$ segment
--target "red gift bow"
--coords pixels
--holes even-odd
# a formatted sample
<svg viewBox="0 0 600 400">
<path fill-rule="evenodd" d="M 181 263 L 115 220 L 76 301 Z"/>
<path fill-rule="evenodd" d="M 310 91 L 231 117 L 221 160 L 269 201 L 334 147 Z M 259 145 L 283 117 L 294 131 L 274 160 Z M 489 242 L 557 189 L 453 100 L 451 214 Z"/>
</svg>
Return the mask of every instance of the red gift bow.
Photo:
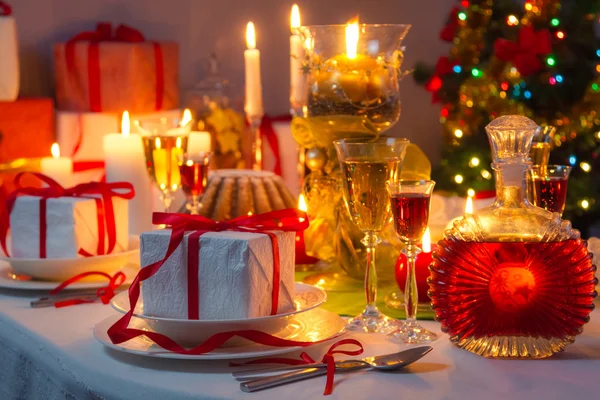
<svg viewBox="0 0 600 400">
<path fill-rule="evenodd" d="M 10 223 L 10 214 L 18 196 L 23 195 L 36 196 L 40 197 L 40 258 L 46 258 L 46 237 L 47 233 L 46 212 L 47 200 L 51 198 L 68 197 L 90 198 L 96 201 L 98 228 L 98 240 L 97 255 L 112 253 L 116 244 L 116 228 L 114 210 L 112 202 L 113 197 L 132 199 L 135 194 L 133 186 L 130 182 L 116 182 L 112 183 L 92 182 L 82 184 L 69 188 L 65 188 L 51 178 L 40 173 L 30 172 L 20 172 L 15 178 L 16 189 L 8 195 L 4 212 L 0 219 L 0 244 L 6 255 L 9 255 L 6 242 Z M 48 186 L 42 188 L 21 186 L 21 178 L 30 173 Z M 92 255 L 83 249 L 79 249 L 79 254 L 87 257 Z M 108 237 L 108 247 L 105 251 L 104 241 L 105 231 Z M 94 195 L 100 195 L 100 197 L 90 197 Z"/>
<path fill-rule="evenodd" d="M 140 31 L 126 25 L 119 25 L 113 35 L 112 26 L 110 23 L 103 22 L 98 24 L 95 31 L 88 31 L 82 32 L 74 36 L 66 43 L 65 50 L 67 68 L 69 72 L 73 71 L 75 64 L 75 43 L 81 41 L 89 41 L 88 52 L 88 73 L 90 110 L 94 112 L 101 112 L 100 69 L 99 42 L 114 42 L 137 43 L 144 42 L 145 38 Z M 157 42 L 152 42 L 155 55 L 156 81 L 156 110 L 161 110 L 164 96 L 164 68 L 162 50 L 160 46 Z"/>
<path fill-rule="evenodd" d="M 337 354 L 342 354 L 356 356 L 362 354 L 364 350 L 362 345 L 357 339 L 344 339 L 333 344 L 322 358 L 321 362 L 327 364 L 327 376 L 325 389 L 323 395 L 330 395 L 333 391 L 334 375 L 336 369 L 334 355 Z M 284 358 L 266 358 L 254 360 L 243 363 L 230 363 L 230 366 L 242 366 L 247 365 L 270 364 L 301 365 L 305 365 L 309 366 L 317 362 L 305 352 L 300 353 L 300 359 Z M 335 349 L 343 345 L 354 345 L 359 348 L 356 350 L 337 350 Z"/>
<path fill-rule="evenodd" d="M 447 42 L 452 42 L 456 34 L 456 31 L 459 25 L 459 21 L 458 17 L 459 9 L 458 7 L 454 7 L 451 11 L 448 23 L 444 27 L 440 33 L 440 39 Z"/>
<path fill-rule="evenodd" d="M 438 59 L 435 67 L 434 74 L 430 80 L 425 84 L 425 89 L 432 93 L 432 103 L 436 103 L 440 101 L 440 98 L 438 92 L 442 88 L 443 82 L 441 77 L 450 73 L 453 71 L 453 67 L 459 63 L 456 61 L 450 61 L 448 57 L 443 56 Z"/>
<path fill-rule="evenodd" d="M 8 16 L 12 15 L 12 10 L 11 6 L 7 3 L 3 1 L 0 1 L 0 16 Z"/>
<path fill-rule="evenodd" d="M 532 75 L 542 69 L 543 65 L 538 56 L 550 54 L 552 49 L 550 32 L 546 29 L 535 31 L 533 27 L 529 26 L 523 26 L 519 32 L 519 37 L 517 43 L 504 39 L 497 39 L 494 44 L 495 54 L 497 58 L 503 61 L 507 61 L 512 62 L 520 73 L 524 76 Z"/>
<path fill-rule="evenodd" d="M 227 221 L 214 221 L 197 215 L 158 213 L 153 213 L 153 224 L 164 224 L 171 228 L 170 241 L 164 258 L 141 269 L 133 281 L 129 289 L 130 310 L 108 329 L 108 335 L 114 345 L 144 335 L 165 350 L 181 354 L 197 355 L 212 351 L 234 336 L 238 336 L 262 344 L 274 346 L 307 346 L 318 342 L 297 342 L 278 338 L 260 331 L 250 330 L 223 332 L 214 335 L 201 344 L 189 350 L 182 347 L 167 336 L 154 332 L 128 328 L 129 323 L 133 315 L 140 293 L 140 283 L 156 274 L 181 243 L 184 237 L 185 231 L 194 231 L 188 239 L 188 317 L 197 319 L 198 307 L 198 277 L 199 237 L 206 232 L 235 231 L 261 233 L 269 235 L 272 241 L 274 257 L 274 272 L 271 315 L 276 313 L 279 294 L 279 255 L 276 237 L 270 230 L 289 231 L 305 230 L 308 226 L 308 218 L 306 213 L 295 209 L 286 209 L 266 213 L 240 217 Z"/>
<path fill-rule="evenodd" d="M 56 295 L 68 286 L 86 277 L 97 275 L 107 278 L 109 281 L 108 285 L 105 287 L 98 288 L 96 294 L 103 304 L 108 304 L 115 295 L 115 289 L 119 287 L 126 279 L 124 272 L 117 272 L 113 277 L 104 272 L 94 271 L 90 271 L 79 274 L 63 282 L 50 292 L 51 295 Z M 60 301 L 55 303 L 54 306 L 58 308 L 81 304 L 94 303 L 94 300 L 76 299 L 69 299 L 71 300 Z"/>
</svg>

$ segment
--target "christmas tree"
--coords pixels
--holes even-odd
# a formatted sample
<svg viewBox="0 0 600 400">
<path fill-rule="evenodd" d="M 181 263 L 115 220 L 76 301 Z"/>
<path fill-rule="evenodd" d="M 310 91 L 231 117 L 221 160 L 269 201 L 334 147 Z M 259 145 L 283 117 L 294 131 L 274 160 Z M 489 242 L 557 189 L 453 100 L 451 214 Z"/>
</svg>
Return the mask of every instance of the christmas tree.
<svg viewBox="0 0 600 400">
<path fill-rule="evenodd" d="M 541 126 L 555 126 L 556 130 L 552 137 L 553 147 L 550 158 L 552 164 L 571 165 L 573 169 L 569 180 L 567 204 L 564 217 L 573 220 L 576 227 L 585 230 L 588 224 L 600 216 L 600 41 L 597 36 L 600 0 L 530 0 L 524 3 L 516 0 L 462 0 L 456 5 L 440 35 L 440 39 L 453 43 L 449 55 L 440 57 L 435 67 L 418 64 L 414 77 L 432 93 L 432 101 L 441 103 L 441 121 L 444 131 L 444 140 L 441 163 L 433 173 L 438 187 L 464 196 L 470 189 L 477 191 L 493 189 L 494 185 L 489 148 L 484 128 L 495 117 L 508 114 L 521 114 L 529 117 Z"/>
</svg>

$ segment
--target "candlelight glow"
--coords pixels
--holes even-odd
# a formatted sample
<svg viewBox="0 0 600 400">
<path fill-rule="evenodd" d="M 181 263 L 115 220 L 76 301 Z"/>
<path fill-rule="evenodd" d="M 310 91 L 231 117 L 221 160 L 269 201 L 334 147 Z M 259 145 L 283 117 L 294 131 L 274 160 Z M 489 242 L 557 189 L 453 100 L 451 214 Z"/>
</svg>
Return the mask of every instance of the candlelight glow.
<svg viewBox="0 0 600 400">
<path fill-rule="evenodd" d="M 305 212 L 307 212 L 307 206 L 304 195 L 302 194 L 299 195 L 298 206 L 298 210 Z M 304 222 L 304 218 L 299 218 L 300 222 Z"/>
<path fill-rule="evenodd" d="M 181 149 L 182 145 L 182 141 L 181 137 L 177 137 L 176 142 L 176 148 Z"/>
<path fill-rule="evenodd" d="M 256 47 L 256 41 L 255 30 L 253 22 L 248 22 L 246 32 L 246 38 L 247 48 L 250 49 L 255 49 Z"/>
<path fill-rule="evenodd" d="M 247 215 L 250 216 L 254 215 L 253 214 L 252 211 L 249 211 Z"/>
<path fill-rule="evenodd" d="M 431 251 L 431 247 L 430 230 L 428 226 L 422 238 L 422 251 L 425 253 L 430 253 Z"/>
<path fill-rule="evenodd" d="M 472 214 L 473 212 L 473 200 L 471 196 L 468 196 L 466 201 L 465 214 Z"/>
<path fill-rule="evenodd" d="M 130 117 L 128 111 L 124 111 L 122 116 L 121 125 L 121 132 L 124 137 L 129 137 L 130 133 Z"/>
<path fill-rule="evenodd" d="M 51 153 L 52 157 L 56 159 L 60 158 L 60 148 L 58 144 L 59 143 L 53 143 L 53 144 L 51 147 Z"/>
<path fill-rule="evenodd" d="M 349 59 L 355 59 L 357 55 L 357 50 L 359 38 L 359 29 L 358 16 L 352 20 L 347 24 L 345 32 L 346 34 L 346 54 Z"/>
<path fill-rule="evenodd" d="M 291 16 L 291 25 L 292 33 L 295 33 L 295 29 L 299 28 L 301 25 L 301 21 L 299 8 L 297 4 L 292 5 Z"/>
<path fill-rule="evenodd" d="M 192 115 L 190 109 L 185 108 L 182 118 L 180 122 L 180 127 L 184 127 L 185 126 L 192 121 Z"/>
<path fill-rule="evenodd" d="M 155 140 L 155 147 L 156 149 L 160 149 L 161 147 L 161 141 L 159 137 L 156 137 Z"/>
</svg>

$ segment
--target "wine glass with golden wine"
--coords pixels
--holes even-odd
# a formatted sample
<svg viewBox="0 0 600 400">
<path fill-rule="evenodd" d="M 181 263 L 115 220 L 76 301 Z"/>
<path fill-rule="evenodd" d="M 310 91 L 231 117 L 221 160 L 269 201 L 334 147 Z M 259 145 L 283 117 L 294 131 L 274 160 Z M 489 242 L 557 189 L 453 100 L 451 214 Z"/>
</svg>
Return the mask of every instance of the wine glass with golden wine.
<svg viewBox="0 0 600 400">
<path fill-rule="evenodd" d="M 376 304 L 377 296 L 377 276 L 375 266 L 375 258 L 377 245 L 381 242 L 379 235 L 382 230 L 389 222 L 391 214 L 390 201 L 386 188 L 386 183 L 394 180 L 399 177 L 401 165 L 409 142 L 407 139 L 391 138 L 380 138 L 375 140 L 353 139 L 344 139 L 334 141 L 343 178 L 343 198 L 353 222 L 365 235 L 362 240 L 367 252 L 365 279 L 366 308 L 361 314 L 349 320 L 347 325 L 348 329 L 357 331 L 385 333 L 391 330 L 397 325 L 396 321 L 389 318 L 379 311 Z"/>
<path fill-rule="evenodd" d="M 134 120 L 134 124 L 142 136 L 147 168 L 150 177 L 161 192 L 161 198 L 165 212 L 170 212 L 171 205 L 176 191 L 180 188 L 181 180 L 179 165 L 179 160 L 186 150 L 192 120 L 190 112 L 186 110 L 181 118 L 151 118 Z"/>
</svg>

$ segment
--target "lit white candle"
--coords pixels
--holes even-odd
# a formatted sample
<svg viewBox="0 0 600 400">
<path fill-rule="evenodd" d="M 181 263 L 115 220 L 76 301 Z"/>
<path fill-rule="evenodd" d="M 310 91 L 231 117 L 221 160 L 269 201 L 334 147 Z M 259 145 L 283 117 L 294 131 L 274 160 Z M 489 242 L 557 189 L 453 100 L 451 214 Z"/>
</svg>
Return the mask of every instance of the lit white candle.
<svg viewBox="0 0 600 400">
<path fill-rule="evenodd" d="M 60 149 L 58 144 L 54 143 L 51 147 L 51 151 L 52 157 L 43 158 L 40 165 L 41 173 L 53 179 L 64 187 L 69 187 L 71 184 L 73 169 L 73 163 L 71 159 L 66 157 L 60 157 Z"/>
<path fill-rule="evenodd" d="M 211 138 L 210 133 L 206 132 L 193 131 L 189 133 L 187 148 L 188 158 L 194 159 L 195 155 L 203 155 L 211 151 Z"/>
<path fill-rule="evenodd" d="M 305 77 L 302 71 L 302 64 L 304 57 L 304 51 L 301 37 L 298 33 L 298 29 L 301 25 L 300 13 L 299 8 L 295 3 L 292 7 L 291 16 L 291 31 L 292 33 L 290 37 L 290 101 L 292 109 L 300 107 L 304 103 L 305 91 Z"/>
<path fill-rule="evenodd" d="M 245 65 L 245 111 L 248 118 L 263 116 L 262 90 L 260 66 L 260 53 L 256 46 L 256 38 L 254 24 L 250 21 L 247 26 L 246 35 L 247 49 L 244 53 Z"/>
<path fill-rule="evenodd" d="M 121 126 L 121 133 L 110 133 L 105 135 L 103 139 L 103 145 L 106 169 L 106 182 L 118 182 L 122 181 L 129 182 L 134 186 L 135 196 L 129 203 L 129 234 L 138 234 L 152 229 L 152 188 L 146 167 L 146 163 L 141 136 L 136 134 L 130 134 L 130 126 L 129 113 L 124 111 Z"/>
<path fill-rule="evenodd" d="M 472 196 L 469 195 L 466 200 L 465 208 L 465 212 L 464 216 L 468 215 L 469 214 L 473 214 L 474 209 L 473 206 L 473 200 Z M 458 221 L 464 217 L 462 215 L 451 220 L 446 226 L 446 230 L 452 229 L 454 225 L 455 222 Z"/>
</svg>

